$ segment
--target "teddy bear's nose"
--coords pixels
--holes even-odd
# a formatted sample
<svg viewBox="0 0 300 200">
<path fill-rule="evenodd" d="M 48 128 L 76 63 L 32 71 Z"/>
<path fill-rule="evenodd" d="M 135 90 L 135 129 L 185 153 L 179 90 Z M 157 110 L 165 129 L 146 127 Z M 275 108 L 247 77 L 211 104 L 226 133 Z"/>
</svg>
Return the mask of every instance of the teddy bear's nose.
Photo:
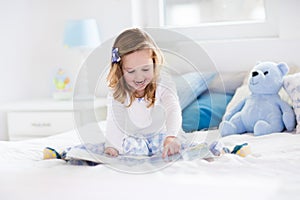
<svg viewBox="0 0 300 200">
<path fill-rule="evenodd" d="M 259 73 L 255 71 L 253 72 L 252 73 L 252 77 L 254 77 L 258 75 Z"/>
</svg>

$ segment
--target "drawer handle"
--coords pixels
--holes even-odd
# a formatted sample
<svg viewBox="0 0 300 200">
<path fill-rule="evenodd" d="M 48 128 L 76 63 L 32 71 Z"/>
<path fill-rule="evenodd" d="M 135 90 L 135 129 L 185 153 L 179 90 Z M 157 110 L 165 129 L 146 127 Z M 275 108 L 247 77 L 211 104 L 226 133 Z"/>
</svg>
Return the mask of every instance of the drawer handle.
<svg viewBox="0 0 300 200">
<path fill-rule="evenodd" d="M 31 123 L 31 126 L 36 127 L 50 127 L 51 125 L 51 123 Z"/>
</svg>

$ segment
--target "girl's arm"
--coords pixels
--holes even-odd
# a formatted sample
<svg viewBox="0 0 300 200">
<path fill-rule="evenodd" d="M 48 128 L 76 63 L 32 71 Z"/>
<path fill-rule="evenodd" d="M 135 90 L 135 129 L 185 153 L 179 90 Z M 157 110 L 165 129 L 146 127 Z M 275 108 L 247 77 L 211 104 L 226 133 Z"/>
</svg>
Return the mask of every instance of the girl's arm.
<svg viewBox="0 0 300 200">
<path fill-rule="evenodd" d="M 114 117 L 114 115 L 112 107 L 114 99 L 113 100 L 112 92 L 110 91 L 107 98 L 108 99 L 107 112 L 107 121 L 105 137 L 105 148 L 106 148 L 105 152 L 113 156 L 117 153 L 117 155 L 120 153 L 122 153 L 122 144 L 124 136 L 123 134 L 117 126 Z M 113 154 L 111 149 L 115 149 L 116 152 L 113 152 Z M 109 149 L 110 147 L 110 150 L 107 149 Z"/>
<path fill-rule="evenodd" d="M 173 83 L 169 83 L 171 84 L 167 84 L 167 86 L 163 86 L 162 91 L 160 98 L 162 104 L 164 109 L 165 109 L 167 136 L 177 136 L 180 131 L 181 133 L 182 129 L 182 120 L 181 109 L 175 86 Z"/>
<path fill-rule="evenodd" d="M 174 136 L 168 136 L 164 141 L 164 145 L 163 143 L 164 148 L 162 154 L 162 158 L 164 158 L 168 155 L 169 156 L 180 152 L 181 145 L 178 139 Z"/>
<path fill-rule="evenodd" d="M 181 131 L 182 133 L 182 120 L 181 109 L 175 86 L 175 84 L 171 81 L 168 82 L 168 83 L 161 87 L 161 94 L 158 94 L 159 97 L 164 109 L 165 109 L 166 123 L 166 128 L 167 132 L 166 133 L 167 136 L 164 141 L 164 147 L 163 151 L 162 156 L 164 159 L 167 155 L 169 156 L 180 152 L 181 145 L 179 141 L 176 137 Z"/>
</svg>

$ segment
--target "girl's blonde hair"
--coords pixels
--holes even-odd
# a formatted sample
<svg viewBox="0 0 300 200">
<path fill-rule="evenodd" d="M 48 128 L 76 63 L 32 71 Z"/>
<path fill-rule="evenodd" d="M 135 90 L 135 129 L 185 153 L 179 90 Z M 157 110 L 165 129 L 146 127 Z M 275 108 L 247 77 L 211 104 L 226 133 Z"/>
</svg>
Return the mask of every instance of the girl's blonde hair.
<svg viewBox="0 0 300 200">
<path fill-rule="evenodd" d="M 126 55 L 140 50 L 149 49 L 151 52 L 151 56 L 153 61 L 154 71 L 154 77 L 152 81 L 146 86 L 145 91 L 145 98 L 149 103 L 147 107 L 151 107 L 155 101 L 156 81 L 159 75 L 160 67 L 163 63 L 163 57 L 162 53 L 152 38 L 145 32 L 137 28 L 134 28 L 123 31 L 116 39 L 113 45 L 113 49 L 117 49 L 119 57 L 120 55 L 121 60 L 117 62 L 112 62 L 110 70 L 107 79 L 109 87 L 113 89 L 113 98 L 120 102 L 124 103 L 128 93 L 130 97 L 130 101 L 128 107 L 132 104 L 136 97 L 136 93 L 129 88 L 124 78 L 122 62 L 122 57 Z"/>
</svg>

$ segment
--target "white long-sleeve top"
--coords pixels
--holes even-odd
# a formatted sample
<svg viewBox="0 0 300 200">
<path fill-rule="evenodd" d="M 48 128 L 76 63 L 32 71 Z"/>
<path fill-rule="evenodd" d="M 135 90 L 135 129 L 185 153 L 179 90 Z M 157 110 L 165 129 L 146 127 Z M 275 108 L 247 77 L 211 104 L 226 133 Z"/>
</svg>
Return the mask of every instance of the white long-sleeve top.
<svg viewBox="0 0 300 200">
<path fill-rule="evenodd" d="M 182 122 L 181 109 L 176 91 L 174 82 L 167 75 L 157 81 L 157 86 L 154 105 L 147 109 L 148 102 L 144 99 L 135 99 L 130 107 L 128 107 L 130 99 L 128 94 L 124 104 L 117 101 L 113 98 L 113 92 L 109 91 L 108 95 L 107 124 L 105 139 L 106 139 L 105 146 L 108 147 L 113 147 L 119 151 L 122 155 L 123 151 L 122 145 L 124 137 L 131 136 L 142 137 L 146 135 L 158 133 L 164 133 L 168 136 L 177 136 L 181 130 Z"/>
</svg>

